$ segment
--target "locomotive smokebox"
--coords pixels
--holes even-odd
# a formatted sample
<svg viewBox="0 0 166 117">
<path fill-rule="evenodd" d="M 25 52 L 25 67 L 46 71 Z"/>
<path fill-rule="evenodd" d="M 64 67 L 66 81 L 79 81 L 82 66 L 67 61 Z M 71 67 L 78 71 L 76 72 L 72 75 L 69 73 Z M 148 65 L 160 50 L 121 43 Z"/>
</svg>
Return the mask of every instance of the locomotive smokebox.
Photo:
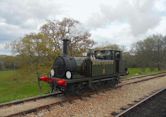
<svg viewBox="0 0 166 117">
<path fill-rule="evenodd" d="M 63 56 L 67 56 L 68 54 L 68 46 L 69 40 L 67 39 L 63 39 Z"/>
</svg>

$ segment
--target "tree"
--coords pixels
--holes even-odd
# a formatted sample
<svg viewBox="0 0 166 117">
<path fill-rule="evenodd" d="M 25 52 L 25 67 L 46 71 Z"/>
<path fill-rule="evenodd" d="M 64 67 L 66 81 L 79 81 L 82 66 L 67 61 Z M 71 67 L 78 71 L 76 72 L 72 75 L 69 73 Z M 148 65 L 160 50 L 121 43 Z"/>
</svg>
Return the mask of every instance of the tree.
<svg viewBox="0 0 166 117">
<path fill-rule="evenodd" d="M 34 70 L 34 65 L 35 67 L 39 65 L 39 63 L 46 64 L 50 65 L 51 63 L 50 62 L 54 57 L 59 55 L 59 52 L 53 52 L 54 48 L 54 43 L 47 39 L 46 35 L 45 35 L 41 33 L 34 34 L 36 33 L 30 33 L 32 34 L 25 35 L 22 39 L 18 41 L 14 41 L 11 45 L 13 49 L 13 51 L 17 52 L 19 56 L 22 60 L 21 62 L 20 60 L 20 65 L 21 63 L 23 68 L 23 66 L 25 67 L 30 66 L 32 70 L 33 68 Z"/>
<path fill-rule="evenodd" d="M 1 55 L 0 58 L 0 70 L 13 70 L 17 69 L 19 65 L 18 65 L 16 61 L 16 57 L 14 56 Z"/>
<path fill-rule="evenodd" d="M 54 44 L 55 50 L 61 51 L 62 49 L 62 40 L 65 39 L 69 39 L 70 41 L 70 54 L 76 56 L 80 55 L 84 52 L 91 48 L 94 44 L 94 42 L 91 38 L 91 34 L 83 29 L 78 21 L 72 19 L 66 18 L 65 18 L 61 21 L 49 21 L 44 25 L 41 28 L 41 33 L 45 34 Z"/>
<path fill-rule="evenodd" d="M 15 41 L 11 43 L 12 50 L 18 54 L 22 59 L 21 64 L 25 66 L 26 67 L 30 65 L 31 65 L 31 69 L 34 68 L 34 65 L 37 66 L 42 63 L 43 64 L 50 66 L 55 58 L 62 52 L 62 40 L 65 39 L 69 39 L 70 41 L 70 55 L 76 56 L 80 55 L 88 49 L 92 47 L 94 45 L 94 41 L 91 38 L 91 36 L 89 32 L 85 31 L 79 27 L 81 26 L 79 22 L 75 20 L 67 18 L 65 18 L 61 21 L 56 21 L 58 20 L 50 21 L 49 21 L 41 27 L 39 32 L 37 33 L 31 33 L 26 35 L 18 41 Z"/>
<path fill-rule="evenodd" d="M 161 68 L 161 63 L 164 62 L 165 56 L 166 55 L 164 55 L 166 51 L 165 48 L 165 40 L 163 36 L 161 35 L 153 35 L 148 37 L 145 40 L 136 42 L 133 46 L 133 53 L 134 53 L 137 64 L 138 65 L 142 67 L 149 67 L 154 68 L 154 67 L 158 68 L 159 71 Z"/>
</svg>

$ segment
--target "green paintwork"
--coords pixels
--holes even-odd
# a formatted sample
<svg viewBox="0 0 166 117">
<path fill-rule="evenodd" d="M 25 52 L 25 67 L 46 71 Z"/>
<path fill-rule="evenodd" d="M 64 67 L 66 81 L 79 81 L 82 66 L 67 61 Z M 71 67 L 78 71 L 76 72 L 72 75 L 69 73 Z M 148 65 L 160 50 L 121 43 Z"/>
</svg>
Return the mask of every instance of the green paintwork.
<svg viewBox="0 0 166 117">
<path fill-rule="evenodd" d="M 93 60 L 92 63 L 92 77 L 99 76 L 104 76 L 108 75 L 113 74 L 114 68 L 114 61 L 112 60 Z"/>
</svg>

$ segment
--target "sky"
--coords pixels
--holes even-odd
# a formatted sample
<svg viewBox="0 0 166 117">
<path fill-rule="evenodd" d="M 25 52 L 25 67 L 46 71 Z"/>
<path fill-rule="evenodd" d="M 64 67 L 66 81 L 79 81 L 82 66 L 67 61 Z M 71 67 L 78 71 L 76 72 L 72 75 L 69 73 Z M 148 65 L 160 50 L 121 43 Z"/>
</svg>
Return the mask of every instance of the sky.
<svg viewBox="0 0 166 117">
<path fill-rule="evenodd" d="M 107 43 L 113 44 L 117 44 L 129 47 L 135 42 L 143 39 L 150 35 L 155 34 L 161 34 L 166 35 L 166 0 L 0 0 L 0 54 L 10 55 L 12 54 L 10 49 L 5 46 L 10 43 L 14 40 L 18 40 L 26 34 L 33 32 L 37 32 L 42 25 L 48 20 L 60 20 L 65 17 L 72 18 L 81 22 L 82 26 L 92 34 L 92 38 L 96 41 L 98 45 L 109 44 Z"/>
</svg>

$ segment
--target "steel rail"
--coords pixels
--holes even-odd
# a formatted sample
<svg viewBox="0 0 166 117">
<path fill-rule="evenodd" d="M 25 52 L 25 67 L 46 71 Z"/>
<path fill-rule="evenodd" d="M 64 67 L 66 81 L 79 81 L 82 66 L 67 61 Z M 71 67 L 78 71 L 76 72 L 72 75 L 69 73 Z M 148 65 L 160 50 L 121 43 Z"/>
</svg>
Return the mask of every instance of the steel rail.
<svg viewBox="0 0 166 117">
<path fill-rule="evenodd" d="M 123 82 L 122 82 L 118 85 L 116 86 L 121 87 L 127 85 L 133 84 L 141 82 L 146 81 L 157 78 L 166 76 L 166 73 L 161 73 L 163 74 L 158 74 L 155 76 L 153 76 L 149 78 L 146 78 L 147 77 L 148 77 L 150 76 L 146 76 L 145 75 L 145 79 L 144 78 L 138 79 L 140 80 L 135 81 L 129 80 L 133 82 L 128 82 L 123 84 Z M 137 78 L 133 79 L 134 80 Z M 123 81 L 125 81 L 124 79 Z M 128 81 L 127 79 L 126 81 Z"/>
<path fill-rule="evenodd" d="M 126 76 L 122 76 L 121 81 L 133 80 L 134 79 L 145 77 L 157 75 L 161 74 L 166 73 L 165 71 L 163 72 L 155 73 L 144 75 L 140 75 L 127 78 L 122 78 L 124 77 Z"/>
<path fill-rule="evenodd" d="M 21 100 L 17 100 L 5 103 L 0 104 L 0 108 L 7 106 L 9 106 L 23 103 L 31 101 L 34 101 L 40 99 L 46 98 L 51 96 L 55 96 L 59 94 L 62 94 L 60 93 L 50 93 L 52 94 L 47 94 L 39 96 L 32 97 L 23 99 Z"/>
<path fill-rule="evenodd" d="M 5 116 L 6 117 L 10 117 L 22 115 L 25 115 L 29 113 L 37 112 L 41 110 L 45 109 L 49 110 L 50 107 L 57 105 L 64 105 L 61 103 L 67 102 L 67 100 L 62 100 L 64 101 L 61 101 L 49 104 L 48 105 L 40 106 L 36 108 L 34 108 L 27 110 L 15 113 Z"/>
</svg>

